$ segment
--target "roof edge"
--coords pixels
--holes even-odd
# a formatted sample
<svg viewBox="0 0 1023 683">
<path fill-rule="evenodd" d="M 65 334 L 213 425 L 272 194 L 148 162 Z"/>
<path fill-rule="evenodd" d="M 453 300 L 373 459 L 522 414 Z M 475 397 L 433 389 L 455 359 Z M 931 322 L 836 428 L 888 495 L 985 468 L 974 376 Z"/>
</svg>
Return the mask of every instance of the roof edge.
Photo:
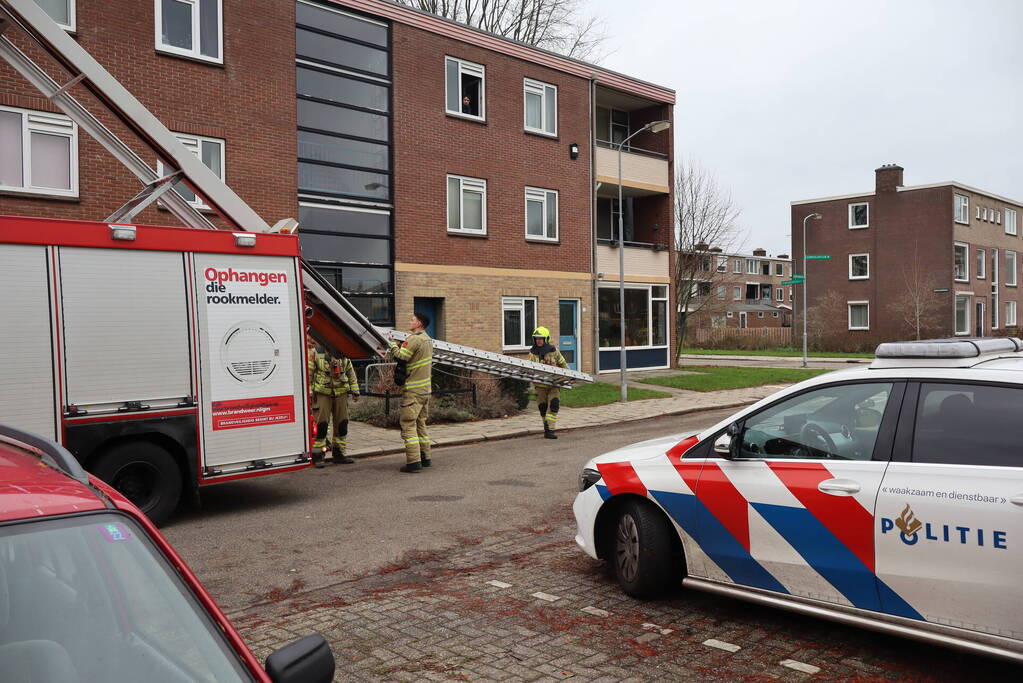
<svg viewBox="0 0 1023 683">
<path fill-rule="evenodd" d="M 489 50 L 535 63 L 580 77 L 594 80 L 602 85 L 635 95 L 672 105 L 676 103 L 675 90 L 648 82 L 576 59 L 522 43 L 417 9 L 397 4 L 389 0 L 323 0 L 328 3 L 382 17 L 441 35 L 471 43 Z"/>
<path fill-rule="evenodd" d="M 909 186 L 899 186 L 896 191 L 903 192 L 950 187 L 981 195 L 1019 207 L 1023 208 L 1023 201 L 1019 201 L 973 187 L 957 181 L 946 181 L 937 183 Z M 802 205 L 823 202 L 874 196 L 876 191 L 832 196 L 798 200 L 791 201 L 790 206 Z"/>
</svg>

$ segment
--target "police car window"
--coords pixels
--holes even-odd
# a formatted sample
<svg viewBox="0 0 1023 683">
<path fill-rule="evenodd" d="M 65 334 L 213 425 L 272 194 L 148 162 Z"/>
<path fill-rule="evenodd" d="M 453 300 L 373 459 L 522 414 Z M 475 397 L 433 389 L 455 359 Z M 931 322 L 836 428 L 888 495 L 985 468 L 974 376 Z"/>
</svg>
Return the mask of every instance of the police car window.
<svg viewBox="0 0 1023 683">
<path fill-rule="evenodd" d="M 782 401 L 746 420 L 739 444 L 739 456 L 749 458 L 774 458 L 865 460 L 871 459 L 884 411 L 893 387 L 892 383 L 867 383 L 823 387 Z"/>
<path fill-rule="evenodd" d="M 929 463 L 1023 467 L 1023 419 L 1023 389 L 980 385 L 927 383 L 922 385 L 918 402 L 912 458 L 914 462 Z"/>
</svg>

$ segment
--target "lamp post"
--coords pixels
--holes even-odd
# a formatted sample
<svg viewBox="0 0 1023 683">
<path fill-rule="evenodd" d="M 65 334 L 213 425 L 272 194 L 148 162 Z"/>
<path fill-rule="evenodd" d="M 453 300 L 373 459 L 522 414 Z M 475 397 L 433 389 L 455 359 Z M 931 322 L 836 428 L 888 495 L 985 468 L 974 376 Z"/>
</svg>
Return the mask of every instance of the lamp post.
<svg viewBox="0 0 1023 683">
<path fill-rule="evenodd" d="M 619 251 L 619 264 L 620 344 L 620 402 L 627 402 L 627 383 L 626 376 L 627 364 L 626 360 L 625 315 L 624 262 L 624 235 L 623 220 L 624 210 L 622 196 L 622 150 L 625 144 L 631 139 L 642 132 L 649 131 L 656 134 L 662 132 L 670 127 L 670 121 L 661 120 L 648 123 L 638 130 L 623 139 L 618 145 L 617 155 L 618 167 L 618 195 L 619 217 L 618 221 Z"/>
<path fill-rule="evenodd" d="M 808 316 L 807 303 L 807 289 L 808 285 L 807 268 L 806 235 L 807 220 L 812 219 L 818 220 L 822 219 L 822 215 L 816 212 L 806 216 L 803 220 L 803 314 L 803 352 L 802 367 L 807 368 L 807 320 Z"/>
</svg>

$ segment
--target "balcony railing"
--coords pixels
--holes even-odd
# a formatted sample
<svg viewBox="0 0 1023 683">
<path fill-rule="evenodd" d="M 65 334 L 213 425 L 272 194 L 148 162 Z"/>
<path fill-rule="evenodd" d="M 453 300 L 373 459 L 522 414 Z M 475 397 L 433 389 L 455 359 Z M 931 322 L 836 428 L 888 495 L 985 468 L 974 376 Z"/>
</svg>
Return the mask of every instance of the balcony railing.
<svg viewBox="0 0 1023 683">
<path fill-rule="evenodd" d="M 667 159 L 668 155 L 664 153 L 643 149 L 627 143 L 622 149 L 623 152 L 628 153 L 639 154 L 663 159 Z M 614 151 L 618 149 L 617 144 L 610 141 L 597 139 L 595 142 L 596 146 Z"/>
<path fill-rule="evenodd" d="M 666 251 L 670 247 L 666 244 L 660 243 L 638 242 L 636 241 L 624 240 L 625 247 L 630 248 L 650 249 L 654 251 Z M 619 240 L 612 238 L 610 239 L 597 237 L 598 244 L 616 247 Z"/>
</svg>

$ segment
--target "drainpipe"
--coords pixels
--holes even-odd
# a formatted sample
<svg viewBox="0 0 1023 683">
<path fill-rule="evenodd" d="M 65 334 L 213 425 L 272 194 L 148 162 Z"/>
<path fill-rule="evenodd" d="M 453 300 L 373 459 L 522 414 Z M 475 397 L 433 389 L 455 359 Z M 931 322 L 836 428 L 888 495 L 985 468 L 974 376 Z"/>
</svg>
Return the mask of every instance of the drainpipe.
<svg viewBox="0 0 1023 683">
<path fill-rule="evenodd" d="M 588 142 L 590 163 L 589 176 L 589 209 L 591 240 L 590 270 L 591 276 L 591 350 L 593 361 L 593 375 L 599 375 L 599 333 L 598 282 L 596 278 L 596 247 L 597 241 L 595 215 L 595 164 L 596 148 L 594 131 L 596 110 L 595 99 L 595 79 L 591 77 L 589 81 L 590 112 L 589 123 L 589 138 Z"/>
</svg>

